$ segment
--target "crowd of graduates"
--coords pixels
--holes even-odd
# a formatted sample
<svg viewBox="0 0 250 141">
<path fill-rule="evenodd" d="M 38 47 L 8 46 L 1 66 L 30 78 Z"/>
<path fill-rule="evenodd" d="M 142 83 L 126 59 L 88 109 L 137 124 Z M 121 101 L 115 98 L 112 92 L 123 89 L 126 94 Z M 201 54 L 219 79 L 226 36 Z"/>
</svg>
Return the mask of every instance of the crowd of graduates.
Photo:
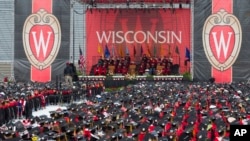
<svg viewBox="0 0 250 141">
<path fill-rule="evenodd" d="M 17 83 L 11 84 L 3 84 L 1 91 L 1 119 L 0 138 L 4 140 L 34 140 L 80 141 L 91 140 L 116 141 L 121 140 L 147 141 L 151 140 L 158 141 L 206 141 L 204 140 L 213 141 L 229 140 L 230 124 L 245 125 L 250 123 L 250 84 L 243 82 L 228 84 L 216 84 L 209 82 L 194 82 L 168 81 L 162 82 L 143 81 L 136 84 L 127 86 L 122 88 L 107 92 L 101 82 L 92 82 L 88 84 L 81 82 L 74 83 L 73 88 L 67 88 L 55 89 L 52 85 L 38 84 L 21 84 Z M 38 110 L 45 108 L 49 105 L 59 105 L 64 102 L 68 108 L 49 112 L 51 116 L 33 116 L 32 111 Z M 77 103 L 71 102 L 81 100 Z M 17 118 L 16 122 L 12 121 Z"/>
<path fill-rule="evenodd" d="M 110 75 L 118 74 L 122 75 L 126 75 L 131 73 L 131 65 L 135 65 L 135 75 L 143 75 L 146 73 L 152 75 L 169 75 L 174 73 L 178 73 L 175 71 L 176 65 L 174 67 L 173 60 L 171 57 L 167 57 L 165 56 L 161 58 L 162 57 L 151 57 L 144 54 L 140 60 L 136 64 L 133 60 L 132 62 L 130 56 L 128 55 L 124 57 L 115 57 L 99 59 L 97 64 L 93 66 L 92 70 L 92 74 L 95 75 L 105 75 L 103 76 Z M 112 71 L 110 71 L 110 66 L 114 66 L 113 67 Z"/>
<path fill-rule="evenodd" d="M 73 102 L 81 99 L 83 95 L 88 96 L 92 94 L 100 94 L 103 89 L 103 84 L 99 82 L 92 82 L 87 85 L 85 83 L 82 87 L 79 82 L 73 86 L 75 87 L 70 87 L 65 84 L 61 85 L 59 89 L 55 83 L 11 83 L 5 82 L 0 85 L 0 126 L 7 127 L 6 133 L 4 128 L 0 128 L 1 133 L 0 134 L 0 139 L 14 138 L 15 136 L 19 137 L 19 135 L 13 134 L 12 128 L 11 132 L 6 125 L 11 125 L 15 121 L 22 121 L 22 124 L 27 124 L 27 122 L 35 118 L 32 114 L 34 111 L 38 111 L 46 108 L 46 106 L 51 105 L 69 104 Z M 20 138 L 16 139 L 19 140 Z"/>
</svg>

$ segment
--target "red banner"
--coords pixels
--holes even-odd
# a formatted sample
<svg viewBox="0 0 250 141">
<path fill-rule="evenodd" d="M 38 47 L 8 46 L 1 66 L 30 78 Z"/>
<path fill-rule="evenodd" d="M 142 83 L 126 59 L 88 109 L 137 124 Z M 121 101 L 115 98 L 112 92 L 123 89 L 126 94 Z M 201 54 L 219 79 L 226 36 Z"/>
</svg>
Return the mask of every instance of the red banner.
<svg viewBox="0 0 250 141">
<path fill-rule="evenodd" d="M 233 14 L 233 0 L 212 0 L 212 15 L 208 17 L 204 25 L 203 34 L 204 49 L 207 57 L 209 61 L 212 66 L 211 72 L 211 76 L 215 78 L 215 82 L 220 83 L 231 83 L 233 76 L 233 66 L 239 54 L 241 46 L 242 36 L 241 28 L 240 23 L 237 18 Z"/>
<path fill-rule="evenodd" d="M 97 59 L 94 58 L 103 56 L 104 51 L 106 44 L 110 51 L 112 56 L 120 56 L 121 52 L 125 53 L 129 52 L 130 56 L 134 56 L 134 47 L 138 56 L 140 55 L 141 47 L 145 54 L 153 54 L 157 57 L 168 56 L 171 54 L 171 56 L 177 56 L 178 60 L 173 60 L 175 64 L 180 64 L 180 72 L 189 71 L 189 62 L 187 66 L 184 66 L 184 62 L 186 62 L 186 49 L 190 49 L 191 44 L 190 41 L 191 37 L 190 36 L 190 18 L 190 9 L 184 9 L 158 10 L 154 9 L 146 10 L 125 10 L 98 10 L 100 9 L 92 10 L 87 10 L 86 19 L 86 25 L 87 33 L 86 31 L 87 43 L 87 71 L 90 72 L 91 67 L 97 63 Z M 178 52 L 176 51 L 176 47 L 178 47 Z"/>
<path fill-rule="evenodd" d="M 223 70 L 219 70 L 213 67 L 211 69 L 212 74 L 210 75 L 215 78 L 215 82 L 220 83 L 231 83 L 232 81 L 232 67 L 229 67 L 228 69 L 221 71 Z M 213 0 L 212 3 L 212 12 L 213 14 L 218 12 L 222 9 L 226 10 L 228 13 L 232 13 L 233 11 L 233 1 L 231 0 Z M 218 61 L 223 63 L 224 62 L 229 58 L 233 51 L 235 40 L 233 36 L 232 40 L 229 35 L 227 38 L 229 42 L 228 45 L 228 52 L 227 50 L 228 55 L 223 58 L 224 57 L 218 57 L 221 55 L 217 55 L 217 58 L 216 58 Z M 219 25 L 221 26 L 217 26 L 217 30 L 215 25 L 213 32 L 215 33 L 218 31 L 223 31 L 226 33 L 234 33 L 234 32 L 230 26 L 226 25 L 223 26 Z M 212 43 L 215 43 L 216 40 L 219 39 L 219 34 L 214 42 L 213 40 L 210 47 L 213 47 L 215 51 L 213 52 L 214 54 L 220 51 L 215 50 L 218 45 L 217 46 L 213 44 Z M 223 50 L 223 52 L 226 52 L 226 50 Z M 226 2 L 227 4 L 224 3 Z"/>
<path fill-rule="evenodd" d="M 23 41 L 25 53 L 31 64 L 31 70 L 30 74 L 31 76 L 31 81 L 36 82 L 47 82 L 51 81 L 51 64 L 55 59 L 59 50 L 60 46 L 61 38 L 61 31 L 60 27 L 59 22 L 55 16 L 51 14 L 53 5 L 52 4 L 52 0 L 32 0 L 32 14 L 28 17 L 26 19 L 23 30 Z"/>
</svg>

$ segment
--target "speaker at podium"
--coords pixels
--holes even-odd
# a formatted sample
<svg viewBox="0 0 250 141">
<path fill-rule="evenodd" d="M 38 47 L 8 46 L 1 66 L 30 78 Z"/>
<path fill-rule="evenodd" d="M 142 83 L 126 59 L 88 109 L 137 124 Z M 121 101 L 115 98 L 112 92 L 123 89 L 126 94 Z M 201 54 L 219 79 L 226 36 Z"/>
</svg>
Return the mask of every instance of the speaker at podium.
<svg viewBox="0 0 250 141">
<path fill-rule="evenodd" d="M 165 66 L 157 65 L 156 71 L 156 75 L 162 75 L 162 71 L 164 67 Z"/>
<path fill-rule="evenodd" d="M 136 71 L 135 72 L 136 68 L 136 65 L 135 64 L 131 64 L 129 67 L 129 74 L 131 75 L 135 75 Z"/>
<path fill-rule="evenodd" d="M 112 76 L 115 72 L 115 66 L 111 65 L 109 65 L 108 68 L 108 74 L 112 74 Z"/>
</svg>

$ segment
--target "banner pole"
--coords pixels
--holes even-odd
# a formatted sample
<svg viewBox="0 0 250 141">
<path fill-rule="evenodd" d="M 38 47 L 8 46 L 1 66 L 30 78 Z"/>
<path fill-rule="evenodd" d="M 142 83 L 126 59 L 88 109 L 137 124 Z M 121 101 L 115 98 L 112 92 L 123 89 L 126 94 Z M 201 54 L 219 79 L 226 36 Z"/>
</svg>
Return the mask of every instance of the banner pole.
<svg viewBox="0 0 250 141">
<path fill-rule="evenodd" d="M 73 30 L 73 42 L 72 40 L 73 44 L 73 61 L 72 59 L 73 63 L 74 66 L 75 58 L 75 37 L 74 39 L 75 35 L 75 16 L 74 5 L 73 2 L 71 6 L 73 15 L 72 14 L 73 20 L 73 26 L 72 24 Z"/>
</svg>

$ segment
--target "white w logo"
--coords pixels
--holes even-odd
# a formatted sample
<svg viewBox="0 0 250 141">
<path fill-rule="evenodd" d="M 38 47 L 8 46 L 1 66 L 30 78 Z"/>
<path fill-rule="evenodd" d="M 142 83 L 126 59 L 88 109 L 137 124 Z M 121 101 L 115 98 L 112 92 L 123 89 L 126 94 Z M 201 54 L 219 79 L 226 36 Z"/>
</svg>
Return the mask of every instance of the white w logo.
<svg viewBox="0 0 250 141">
<path fill-rule="evenodd" d="M 233 34 L 232 32 L 228 32 L 228 39 L 226 44 L 225 41 L 224 35 L 222 30 L 221 32 L 219 42 L 218 44 L 218 41 L 216 37 L 217 32 L 212 32 L 213 37 L 215 44 L 216 51 L 217 53 L 217 57 L 220 58 L 221 51 L 223 48 L 223 53 L 225 58 L 227 57 L 228 49 L 229 49 L 229 45 L 231 38 L 232 34 Z"/>
<path fill-rule="evenodd" d="M 52 32 L 46 32 L 48 33 L 48 37 L 46 41 L 46 42 L 45 44 L 43 32 L 41 29 L 40 34 L 38 38 L 39 38 L 39 41 L 37 41 L 36 34 L 36 32 L 32 32 L 34 42 L 36 50 L 37 57 L 39 57 L 40 51 L 41 46 L 42 46 L 43 54 L 44 58 L 46 55 L 48 46 L 50 38 Z"/>
</svg>

